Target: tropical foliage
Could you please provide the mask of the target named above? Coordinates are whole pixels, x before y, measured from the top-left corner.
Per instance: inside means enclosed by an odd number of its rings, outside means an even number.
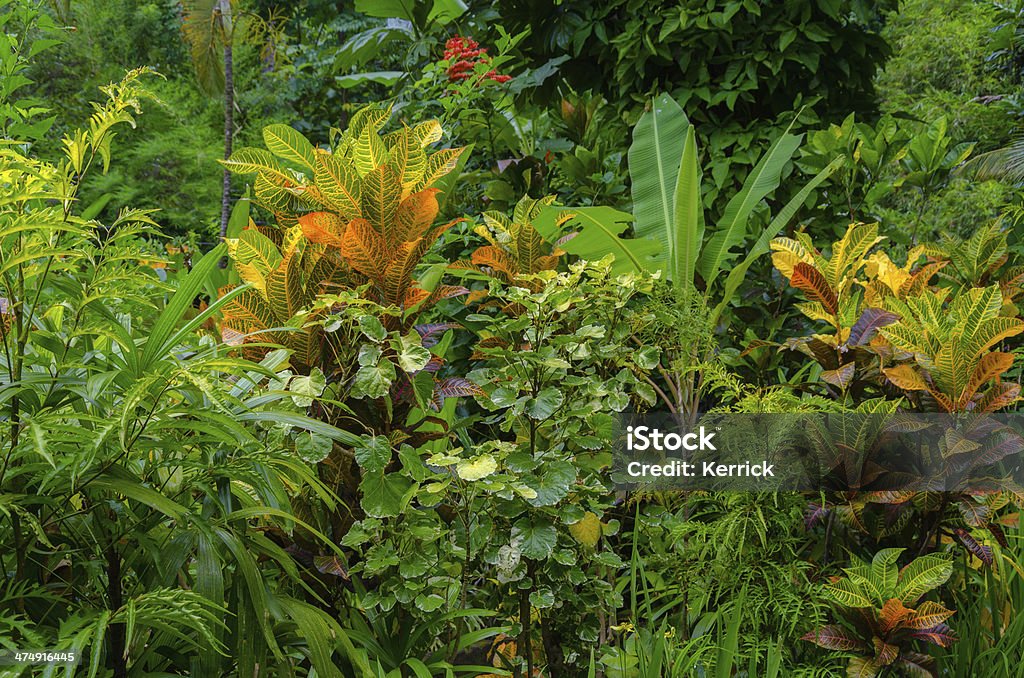
[[[261,0],[0,2],[0,676],[491,677],[1018,676],[1024,656],[1024,581],[1019,474],[1024,272],[1018,175],[1021,8],[972,2],[634,2],[310,2],[287,5]],[[635,484],[624,470],[624,443],[639,420],[689,427],[711,446],[692,457],[725,467],[737,443],[798,485],[701,483],[682,477]]]

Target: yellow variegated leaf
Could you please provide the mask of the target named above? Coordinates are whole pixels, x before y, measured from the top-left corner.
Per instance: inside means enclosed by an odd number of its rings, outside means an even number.
[[[262,280],[278,267],[282,259],[282,255],[276,246],[270,239],[253,229],[245,229],[239,234],[239,238],[233,241],[229,248],[237,265],[251,268],[255,274],[252,280],[247,280],[256,286],[262,288]]]
[[[443,130],[440,124],[437,120],[429,120],[415,126],[412,131],[412,135],[420,148],[424,148],[440,140],[443,135]]]
[[[831,259],[828,264],[822,271],[825,278],[832,287],[839,287],[840,281],[847,272],[855,273],[867,251],[881,240],[877,235],[879,225],[875,224],[851,224],[842,239],[833,244]]]
[[[388,160],[388,152],[383,141],[373,126],[366,126],[358,137],[353,148],[355,165],[360,175],[365,177],[377,168],[383,165]]]
[[[358,172],[348,161],[331,154],[318,154],[314,177],[317,186],[326,202],[343,216],[347,221],[361,216],[360,199],[361,182]]]
[[[366,174],[363,178],[361,200],[361,211],[364,217],[378,232],[390,246],[397,241],[394,235],[395,227],[394,219],[400,203],[401,189],[401,184],[391,168],[386,165],[381,165]]]
[[[245,147],[234,151],[229,159],[220,161],[222,165],[234,173],[241,174],[254,174],[262,171],[274,176],[282,182],[292,179],[273,154],[263,149]]]
[[[264,142],[271,153],[284,160],[312,171],[315,164],[315,156],[314,147],[303,135],[293,128],[284,124],[272,124],[265,127],[263,131]]]
[[[286,211],[291,207],[295,196],[286,189],[286,182],[261,170],[257,175],[253,185],[254,200],[257,204],[274,213]]]
[[[802,244],[796,240],[788,238],[776,238],[771,241],[770,246],[773,251],[772,260],[774,265],[787,280],[791,278],[796,264],[802,262],[813,265],[814,259]]]
[[[298,259],[294,254],[289,254],[282,260],[277,269],[267,277],[267,297],[275,317],[281,323],[287,321],[312,302],[312,295],[306,295]]]
[[[357,111],[350,120],[345,135],[349,136],[353,141],[359,137],[367,128],[372,129],[375,135],[381,129],[391,116],[391,105],[385,107],[373,106],[365,107]]]
[[[440,179],[452,171],[456,166],[459,157],[465,148],[458,148],[456,149],[444,149],[432,154],[427,158],[426,167],[423,178],[419,181],[414,190],[419,190],[430,187]]]
[[[405,164],[404,172],[402,176],[403,198],[412,193],[421,182],[427,169],[427,156],[424,150],[418,146],[414,145],[410,145],[408,149],[408,153]]]
[[[890,368],[883,368],[883,373],[896,387],[906,391],[915,391],[928,390],[928,384],[918,370],[910,364],[903,364]]]

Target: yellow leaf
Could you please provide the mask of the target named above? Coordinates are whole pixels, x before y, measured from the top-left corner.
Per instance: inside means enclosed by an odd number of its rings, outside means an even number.
[[[575,523],[571,524],[568,528],[573,537],[581,544],[589,548],[595,548],[600,540],[602,531],[601,522],[597,515],[591,512],[587,512],[581,520]]]

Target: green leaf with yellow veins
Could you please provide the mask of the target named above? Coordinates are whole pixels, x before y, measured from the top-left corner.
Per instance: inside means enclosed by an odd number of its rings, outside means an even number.
[[[581,544],[589,548],[595,548],[599,542],[602,532],[601,522],[597,515],[591,512],[587,512],[581,520],[570,525],[568,529],[571,535]]]
[[[498,466],[494,457],[488,454],[484,454],[478,456],[471,460],[464,460],[459,462],[456,466],[456,470],[458,474],[463,480],[472,481],[476,481],[491,475],[497,470]]]

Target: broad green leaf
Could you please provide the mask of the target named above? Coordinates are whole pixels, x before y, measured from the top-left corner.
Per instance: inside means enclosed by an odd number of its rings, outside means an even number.
[[[291,395],[292,401],[299,407],[304,408],[310,406],[316,398],[322,394],[326,386],[326,378],[322,371],[318,368],[314,368],[309,375],[292,377],[288,382],[288,390]]]
[[[557,541],[557,532],[554,525],[545,518],[537,516],[531,519],[527,517],[521,518],[514,524],[511,534],[512,543],[518,543],[522,556],[536,560],[546,559],[553,551]]]
[[[193,301],[206,283],[207,279],[217,269],[218,263],[225,251],[225,245],[221,244],[213,248],[197,262],[181,282],[176,292],[160,314],[148,336],[139,364],[140,370],[147,370],[159,359],[165,356],[169,348],[168,344],[176,327],[187,309],[191,308]]]
[[[721,316],[728,304],[732,302],[735,294],[745,278],[747,271],[756,259],[769,252],[772,239],[789,223],[814,189],[824,181],[845,162],[845,156],[835,159],[810,180],[779,212],[760,236],[744,260],[730,270],[723,289],[722,300],[711,315],[709,322],[715,323]]]
[[[565,210],[557,207],[546,207],[532,224],[548,242],[556,241],[566,233],[576,231],[576,235],[559,246],[562,250],[588,261],[597,261],[609,254],[615,255],[612,271],[614,275],[659,270],[664,260],[662,246],[656,239],[639,237],[629,238],[620,237],[628,230],[633,219],[632,215],[609,207],[588,207]],[[568,227],[559,227],[559,216],[562,212],[574,215]]]
[[[682,240],[675,231],[676,221],[675,197],[679,183],[679,172],[685,146],[690,135],[688,119],[679,104],[668,94],[663,94],[650,103],[650,109],[643,114],[633,130],[633,141],[628,151],[628,164],[632,186],[633,212],[636,219],[634,232],[638,238],[650,238],[659,244],[657,268],[665,270],[668,263],[678,256],[677,246]],[[684,181],[684,193],[691,193],[691,183],[700,179],[690,176]]]
[[[301,458],[308,463],[312,464],[316,464],[321,462],[327,458],[332,450],[333,446],[331,439],[320,434],[309,432],[301,432],[295,439],[295,448]]]
[[[396,473],[386,474],[382,471],[365,473],[360,484],[361,506],[368,516],[377,518],[394,517],[402,513],[408,504],[416,490],[416,486],[406,477]]]
[[[354,454],[356,461],[364,471],[373,473],[383,470],[392,457],[392,448],[387,438],[383,436],[376,436],[362,435],[361,444],[355,447]]]
[[[352,385],[351,396],[357,398],[379,398],[385,396],[388,392],[397,375],[393,363],[383,358],[376,365],[360,367],[355,376]]]
[[[551,387],[540,390],[537,396],[528,400],[526,406],[527,414],[532,418],[538,420],[543,420],[549,417],[562,405],[564,398],[563,394],[557,388]]]
[[[576,469],[572,463],[564,460],[556,460],[542,464],[539,478],[529,478],[526,483],[538,494],[529,503],[534,506],[547,506],[556,504],[567,496],[571,487],[575,484],[577,476]]]
[[[411,374],[423,369],[431,359],[431,354],[429,350],[422,346],[422,337],[413,329],[409,334],[402,336],[399,342],[392,342],[398,344],[396,348],[399,365],[403,371]]]
[[[688,125],[687,132],[674,197],[674,212],[670,240],[671,249],[668,254],[670,278],[677,288],[692,288],[694,272],[704,235],[704,219],[701,186],[701,172],[698,161],[694,126]]]

